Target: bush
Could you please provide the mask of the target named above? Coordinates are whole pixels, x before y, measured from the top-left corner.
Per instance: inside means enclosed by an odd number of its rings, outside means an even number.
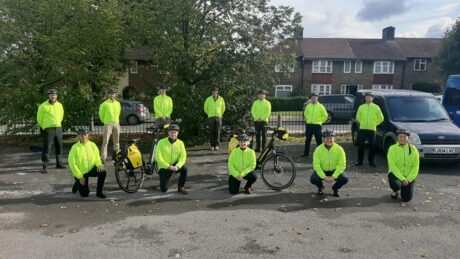
[[[309,99],[305,97],[293,97],[289,98],[283,97],[285,98],[273,98],[267,99],[271,102],[272,108],[272,112],[281,111],[302,111],[303,105],[303,103],[307,101]]]
[[[417,82],[412,85],[412,90],[414,90],[431,93],[441,93],[442,91],[442,87],[439,85],[434,83],[424,82]]]

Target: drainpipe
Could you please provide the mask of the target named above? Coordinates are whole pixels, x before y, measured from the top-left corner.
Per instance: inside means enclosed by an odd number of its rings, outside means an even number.
[[[402,69],[401,82],[401,89],[405,89],[404,84],[405,71],[406,63],[408,61],[404,61],[402,65]]]

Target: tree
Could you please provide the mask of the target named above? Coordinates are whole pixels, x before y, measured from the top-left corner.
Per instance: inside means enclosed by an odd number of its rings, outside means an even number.
[[[440,65],[441,69],[445,76],[452,74],[460,74],[460,18],[458,18],[452,28],[446,32],[444,39],[442,48],[440,53],[438,57],[438,61]]]
[[[101,96],[101,92],[106,86],[115,82],[119,71],[123,69],[122,56],[125,44],[125,39],[122,10],[117,0],[103,0],[99,1],[83,0],[63,0],[59,1],[47,0],[36,1],[32,0],[0,0],[0,84],[2,92],[0,103],[2,114],[7,116],[10,123],[25,122],[25,129],[33,127],[35,123],[35,116],[38,105],[46,99],[46,90],[52,87],[59,89],[59,99],[63,102],[65,110],[64,127],[86,124],[94,113]]]
[[[272,89],[274,82],[274,64],[294,64],[295,57],[280,51],[277,45],[290,38],[294,38],[294,33],[300,28],[301,16],[291,8],[270,6],[269,1],[261,0],[154,0],[148,1],[125,2],[132,14],[127,22],[132,47],[145,46],[153,49],[153,66],[162,81],[172,86],[172,95],[175,105],[173,116],[182,119],[183,136],[188,139],[195,138],[203,142],[207,125],[202,106],[205,99],[210,94],[212,87],[219,87],[223,96],[227,99],[228,110],[224,117],[224,124],[233,128],[247,128],[251,120],[249,115],[250,105],[258,88]],[[151,97],[157,92],[152,86]]]

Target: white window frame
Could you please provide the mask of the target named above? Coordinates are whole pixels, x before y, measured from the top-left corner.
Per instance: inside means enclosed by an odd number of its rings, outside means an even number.
[[[375,74],[394,74],[394,62],[392,61],[374,61],[374,65],[373,72]]]
[[[138,62],[134,60],[132,61],[130,61],[130,73],[133,74],[137,74],[138,72]]]
[[[311,93],[315,93],[319,95],[330,95],[331,93],[331,84],[311,84]]]
[[[275,64],[275,71],[276,73],[283,72],[294,73],[294,66],[290,66],[286,67],[287,69],[287,71],[282,71],[282,66],[279,64]]]
[[[357,73],[362,73],[362,65],[363,65],[361,60],[357,60],[355,61],[355,65],[354,72]]]
[[[351,73],[352,62],[350,61],[344,61],[344,66],[343,73]]]
[[[279,97],[278,95],[278,91],[283,92],[290,92],[292,95],[293,86],[291,85],[276,85],[275,88],[275,97]]]
[[[426,71],[427,61],[426,59],[414,59],[414,71]],[[423,70],[422,68],[423,65]]]
[[[372,87],[373,90],[384,90],[393,89],[393,85],[383,84],[373,84]]]
[[[346,86],[351,84],[342,84],[341,87],[341,94],[346,94]],[[358,85],[357,84],[358,88],[357,90],[361,90],[363,89],[363,85]]]
[[[312,73],[332,73],[333,62],[330,60],[313,60],[312,65]]]

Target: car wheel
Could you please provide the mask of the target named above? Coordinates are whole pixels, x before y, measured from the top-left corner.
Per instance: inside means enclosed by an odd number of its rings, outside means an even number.
[[[327,112],[327,116],[328,114],[327,121],[326,119],[325,124],[327,124],[331,123],[333,119],[333,115],[328,111]]]
[[[135,115],[129,115],[127,118],[127,123],[130,125],[135,125],[139,124],[139,120],[140,121],[138,117]]]
[[[356,146],[358,146],[358,141],[357,143],[358,137],[358,131],[356,127],[353,127],[352,132],[352,143]]]

